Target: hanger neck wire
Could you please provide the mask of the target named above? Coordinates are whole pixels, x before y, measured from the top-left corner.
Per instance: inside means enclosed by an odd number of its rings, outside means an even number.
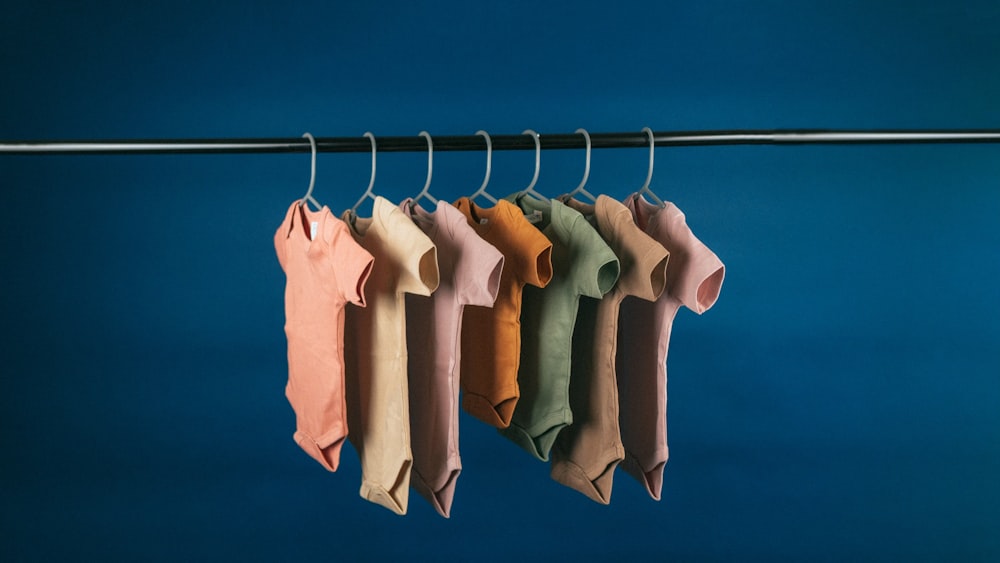
[[[523,190],[517,194],[516,199],[520,200],[526,195],[530,195],[545,202],[549,199],[534,189],[539,177],[540,169],[540,157],[541,151],[539,134],[533,130],[527,129],[521,134],[531,135],[535,145],[535,165],[534,174],[530,184]]]
[[[579,185],[568,194],[568,198],[572,198],[578,195],[582,195],[587,198],[593,203],[596,203],[596,197],[584,188],[589,178],[591,163],[591,153],[592,145],[589,133],[584,128],[576,129],[576,133],[584,135],[586,146],[585,169],[583,177]]]
[[[307,205],[308,203],[312,203],[318,211],[322,209],[322,205],[313,197],[312,193],[314,189],[316,176],[317,152],[315,139],[311,133],[307,132],[301,137],[309,139],[311,151],[311,172],[309,186],[307,192],[300,201],[300,205]]]
[[[643,185],[637,193],[640,195],[646,195],[656,203],[661,208],[665,207],[665,202],[650,189],[650,185],[654,168],[655,147],[654,136],[652,131],[649,127],[645,127],[641,130],[648,135],[649,141],[649,162],[647,176]]]
[[[410,205],[412,210],[414,206],[418,204],[421,199],[424,198],[431,202],[432,205],[437,205],[438,200],[428,192],[431,184],[433,169],[433,142],[430,134],[426,131],[421,131],[419,135],[426,138],[427,142],[428,157],[427,174],[425,183],[422,190],[413,198]]]
[[[376,168],[376,141],[372,132],[367,132],[363,135],[369,139],[371,144],[371,172],[370,181],[368,186],[363,194],[355,204],[349,209],[349,216],[353,226],[357,218],[357,210],[364,201],[370,197],[375,202],[375,196],[373,192],[373,187],[375,182]]]
[[[485,130],[479,130],[475,134],[483,137],[486,143],[487,158],[486,165],[486,169],[484,179],[479,189],[469,196],[470,201],[474,203],[477,197],[482,197],[486,199],[494,205],[498,205],[498,200],[486,191],[491,175],[492,153],[492,141],[490,136]]]

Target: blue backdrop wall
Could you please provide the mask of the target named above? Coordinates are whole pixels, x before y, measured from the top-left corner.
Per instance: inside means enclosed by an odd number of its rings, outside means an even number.
[[[338,474],[327,474],[292,442],[293,414],[282,393],[286,376],[281,273],[270,240],[289,202],[303,194],[309,179],[307,155],[0,156],[0,302],[5,335],[0,342],[0,560],[142,560],[621,559],[724,560],[997,560],[1000,556],[1000,327],[1000,261],[1000,146],[955,146],[734,147],[659,149],[652,187],[686,212],[692,228],[726,262],[728,273],[719,303],[702,317],[683,310],[676,321],[669,360],[671,454],[661,503],[619,471],[611,506],[599,506],[548,479],[549,469],[465,414],[462,418],[463,471],[451,520],[443,520],[415,494],[404,518],[358,498],[359,468],[350,448]],[[430,2],[200,2],[8,3],[0,25],[0,139],[298,136],[305,131],[324,136],[446,134],[546,132],[746,128],[1000,128],[1000,6],[992,1],[950,3],[914,0],[871,2]],[[337,212],[353,203],[368,181],[367,155],[319,155],[316,197]],[[645,178],[645,150],[595,150],[590,188],[622,199]],[[482,153],[438,153],[433,191],[449,200],[473,191],[483,177]],[[394,201],[421,189],[426,168],[422,153],[382,155],[376,189]],[[538,189],[555,196],[576,185],[582,171],[583,151],[544,152]],[[496,153],[491,191],[502,193],[525,186],[533,173],[531,152]]]

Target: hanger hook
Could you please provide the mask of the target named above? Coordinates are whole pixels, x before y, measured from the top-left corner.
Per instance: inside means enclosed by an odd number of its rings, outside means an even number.
[[[589,133],[584,128],[578,128],[575,132],[584,136],[586,145],[585,168],[583,178],[577,189],[582,190],[588,181],[590,172],[591,165],[592,143]]]
[[[318,210],[322,207],[312,195],[313,190],[315,185],[317,153],[316,143],[315,139],[311,133],[307,132],[302,135],[303,138],[307,138],[310,142],[311,154],[311,173],[309,185],[307,192],[302,198],[301,203],[311,202]]]
[[[655,144],[652,130],[648,127],[645,127],[641,130],[648,135],[649,141],[649,159],[647,176],[643,185],[641,191],[645,192],[649,190],[654,168]]]
[[[539,134],[535,131],[531,129],[527,129],[522,132],[523,135],[531,135],[532,138],[535,144],[535,166],[534,175],[530,184],[522,191],[520,195],[531,193],[534,195],[539,195],[533,189],[538,180],[540,169],[540,155],[541,151]]]
[[[369,197],[374,198],[372,190],[374,185],[376,173],[376,142],[375,137],[372,132],[368,131],[362,136],[369,138],[372,147],[371,158],[371,175],[369,184],[361,198],[351,207],[349,216],[352,220],[356,218],[356,212],[358,207]]]
[[[583,178],[578,186],[568,194],[569,199],[578,194],[581,194],[596,202],[596,197],[584,188],[589,178],[591,162],[592,144],[589,133],[584,128],[578,128],[575,132],[584,136],[586,145],[586,150],[585,169]]]
[[[370,194],[375,182],[376,170],[376,154],[377,150],[375,137],[372,132],[368,131],[362,136],[369,138],[372,150],[371,153],[371,172],[370,181],[366,191],[366,195]]]
[[[486,192],[486,188],[490,180],[491,175],[492,157],[492,143],[490,135],[484,130],[478,130],[475,134],[483,137],[486,143],[487,158],[486,163],[486,169],[484,179],[480,187],[469,199],[472,200],[479,196],[482,196],[496,205],[499,202],[492,196]]]
[[[414,205],[421,197],[425,197],[436,205],[437,203],[437,199],[430,195],[429,190],[432,178],[433,162],[433,141],[431,135],[426,131],[421,131],[419,135],[426,138],[428,150],[428,156],[427,175],[424,187],[418,195],[413,200]]]
[[[645,127],[641,130],[648,135],[649,141],[649,162],[647,176],[644,184],[638,193],[648,195],[661,208],[665,207],[665,202],[654,193],[650,188],[651,179],[653,174],[654,166],[655,144],[654,134],[649,127]]]

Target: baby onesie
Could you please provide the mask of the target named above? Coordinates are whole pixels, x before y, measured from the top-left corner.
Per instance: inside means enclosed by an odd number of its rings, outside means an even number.
[[[652,303],[636,299],[625,299],[622,305],[617,362],[619,394],[622,407],[620,415],[622,440],[627,454],[621,466],[644,486],[656,501],[660,498],[664,466],[668,459],[666,416],[667,394],[666,362],[672,323],[678,310],[683,305],[700,315],[717,301],[725,273],[725,267],[716,255],[695,236],[686,223],[684,214],[669,201],[662,209],[634,193],[625,202],[639,227],[670,251],[670,265],[667,270],[665,288],[659,299]]]
[[[614,288],[600,300],[585,297],[581,299],[573,336],[572,377],[570,384],[570,401],[574,423],[560,432],[552,451],[551,477],[555,480],[582,493],[598,503],[610,503],[614,471],[624,457],[619,421],[619,400],[615,369],[620,305],[627,295],[650,301],[657,299],[664,289],[669,254],[663,246],[644,233],[635,223],[628,207],[604,195],[600,195],[593,206],[570,199],[563,200],[567,205],[579,211],[593,224],[618,257],[621,265],[621,273]]]
[[[350,232],[356,241],[376,258],[367,288],[367,308],[347,310],[345,347],[348,418],[352,431],[349,437],[361,460],[362,480],[360,496],[400,514],[406,514],[412,458],[410,447],[404,293],[430,295],[438,285],[436,250],[430,239],[400,210],[382,197],[375,197],[372,218],[356,218]],[[349,212],[344,212],[345,221],[349,218]]]
[[[545,201],[515,194],[506,198],[517,204],[523,212],[536,218],[534,224],[552,243],[553,277],[545,288],[528,287],[524,289],[521,316],[521,359],[517,377],[521,395],[508,428],[501,430],[502,434],[539,459],[547,462],[552,445],[559,432],[573,421],[569,395],[573,330],[581,295],[599,299],[614,286],[619,274],[619,260],[594,228],[577,212],[556,199]]]
[[[274,237],[274,244],[279,262],[286,276],[285,295],[285,330],[287,341],[288,379],[285,394],[296,415],[296,429],[293,438],[302,449],[329,471],[337,471],[342,445],[348,433],[345,404],[343,343],[345,306],[348,302],[365,307],[364,288],[373,264],[373,257],[353,240],[345,223],[333,217],[327,206],[316,212],[309,210],[301,199],[292,203]]]
[[[503,254],[505,262],[500,278],[496,301],[493,308],[470,306],[465,310],[461,335],[461,387],[463,391],[462,407],[475,418],[499,428],[508,427],[520,395],[517,376],[521,345],[520,324],[522,289],[527,284],[543,288],[552,277],[551,242],[525,219],[520,209],[505,200],[490,208],[481,208],[467,198],[461,198],[455,204],[475,232]]]
[[[449,517],[457,479],[461,469],[458,435],[460,336],[464,306],[469,305],[492,307],[497,295],[504,258],[497,249],[479,237],[467,223],[464,215],[450,204],[439,200],[435,212],[429,213],[408,198],[399,207],[431,239],[437,250],[440,284],[430,297],[408,293],[405,297],[407,332],[409,396],[413,466],[411,486],[430,502],[442,517]]]

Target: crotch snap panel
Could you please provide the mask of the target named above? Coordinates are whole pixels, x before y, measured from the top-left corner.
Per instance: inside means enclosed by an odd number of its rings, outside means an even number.
[[[411,460],[404,460],[401,465],[394,482],[390,484],[382,484],[365,478],[362,482],[359,493],[361,497],[371,502],[381,505],[399,515],[405,515],[407,511],[411,469]]]
[[[414,468],[411,484],[413,489],[415,490],[429,502],[442,517],[450,518],[450,509],[452,505],[456,486],[457,479],[461,471],[457,469],[450,471],[446,480],[440,488],[434,489]]]
[[[484,396],[466,391],[463,396],[462,403],[463,409],[471,415],[484,422],[498,428],[507,428],[510,424],[519,396],[517,391],[507,397],[501,397],[495,402]]]
[[[340,454],[346,435],[339,429],[335,431],[329,432],[320,439],[314,439],[304,431],[296,431],[293,436],[296,443],[307,453],[329,471],[335,472],[339,465]]]
[[[633,456],[626,452],[625,460],[621,464],[622,468],[631,476],[644,485],[650,496],[655,500],[659,501],[661,496],[663,477],[666,461],[662,461],[655,463],[651,469],[647,470],[643,468],[637,459]]]
[[[593,477],[587,474],[582,467],[567,459],[557,459],[553,461],[551,472],[552,479],[583,494],[595,502],[606,505],[610,503],[614,472],[622,459],[618,458],[607,463],[602,471]]]
[[[500,433],[515,443],[541,461],[548,461],[552,447],[560,431],[569,425],[564,421],[557,421],[544,426],[541,431],[534,433],[514,423],[505,429],[501,429]]]

